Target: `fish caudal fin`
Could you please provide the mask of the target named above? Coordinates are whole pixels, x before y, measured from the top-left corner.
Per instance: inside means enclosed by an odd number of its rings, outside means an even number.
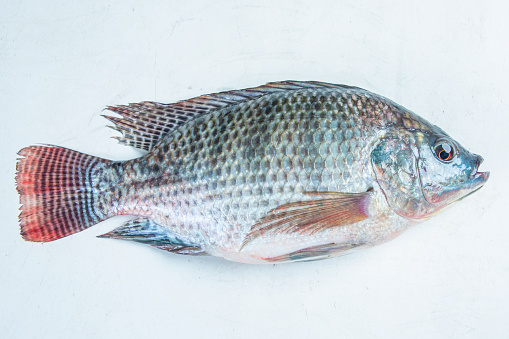
[[[18,154],[23,157],[18,159],[16,181],[18,191],[20,195],[21,211],[20,215],[21,235],[26,241],[43,242],[49,242],[81,231],[97,223],[106,218],[105,212],[98,209],[95,204],[98,194],[93,185],[102,169],[111,161],[99,158],[61,147],[53,146],[31,146],[22,149]]]

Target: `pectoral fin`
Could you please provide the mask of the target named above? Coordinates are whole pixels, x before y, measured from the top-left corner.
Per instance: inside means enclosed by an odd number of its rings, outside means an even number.
[[[363,220],[368,217],[367,208],[372,193],[370,189],[366,192],[360,193],[316,192],[305,192],[304,194],[310,196],[320,196],[327,197],[322,199],[291,202],[280,206],[270,211],[267,215],[262,218],[253,226],[243,242],[243,247],[258,237],[271,232],[278,234],[284,234],[295,233],[311,235],[329,228],[338,227],[355,223]]]

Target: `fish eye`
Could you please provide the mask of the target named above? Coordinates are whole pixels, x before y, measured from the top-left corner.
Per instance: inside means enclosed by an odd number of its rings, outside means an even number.
[[[455,154],[454,149],[452,145],[445,141],[441,140],[436,143],[434,147],[434,152],[438,159],[445,162],[452,160]]]

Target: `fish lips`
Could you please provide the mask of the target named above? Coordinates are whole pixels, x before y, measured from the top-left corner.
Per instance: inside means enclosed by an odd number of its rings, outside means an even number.
[[[488,180],[490,173],[491,172],[479,172],[478,170],[481,164],[484,160],[481,156],[477,156],[476,163],[474,167],[474,169],[470,175],[469,179],[471,183],[471,188],[475,188],[484,185],[484,183]]]
[[[464,189],[464,190],[468,192],[456,201],[461,200],[474,193],[484,186],[490,176],[490,172],[478,172],[479,167],[484,159],[479,155],[476,164],[473,170],[469,177],[469,182]]]

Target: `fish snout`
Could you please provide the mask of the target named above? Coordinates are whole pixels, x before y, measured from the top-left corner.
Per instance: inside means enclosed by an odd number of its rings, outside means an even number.
[[[470,175],[470,179],[477,179],[477,180],[482,182],[486,182],[488,178],[490,173],[488,172],[480,172],[478,171],[480,166],[484,160],[485,159],[481,156],[476,154],[474,154],[475,160],[475,164],[473,169]]]

